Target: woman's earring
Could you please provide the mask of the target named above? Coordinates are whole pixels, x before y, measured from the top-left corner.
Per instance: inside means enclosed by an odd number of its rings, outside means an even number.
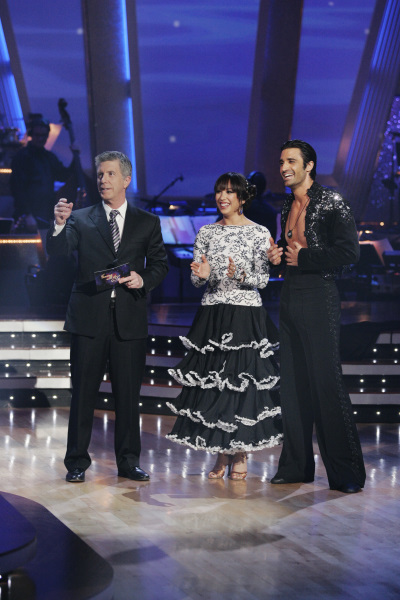
[[[243,213],[243,208],[241,204],[239,210],[239,215],[242,215]]]

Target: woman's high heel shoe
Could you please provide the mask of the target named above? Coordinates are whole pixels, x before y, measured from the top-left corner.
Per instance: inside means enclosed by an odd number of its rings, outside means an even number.
[[[212,470],[209,472],[208,477],[210,479],[220,479],[224,477],[225,473],[226,467],[228,467],[228,476],[229,476],[231,468],[232,457],[220,453],[214,466]]]
[[[244,452],[239,452],[234,455],[231,463],[231,467],[229,475],[229,479],[238,481],[239,480],[245,480],[247,475],[247,471],[239,471],[235,470],[235,465],[238,465],[242,463],[247,465],[247,454]]]

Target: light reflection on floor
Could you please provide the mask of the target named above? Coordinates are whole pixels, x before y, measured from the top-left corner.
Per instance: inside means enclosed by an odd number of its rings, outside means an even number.
[[[367,485],[361,494],[348,496],[329,490],[323,465],[316,445],[316,478],[313,484],[274,486],[267,482],[275,473],[280,452],[279,448],[257,452],[249,456],[247,481],[207,480],[207,473],[213,466],[215,457],[173,444],[165,439],[175,417],[142,415],[142,466],[151,473],[151,482],[142,484],[117,477],[113,449],[114,413],[96,410],[91,449],[93,462],[83,484],[66,484],[63,461],[68,417],[68,409],[4,409],[0,411],[0,469],[2,490],[29,498],[44,505],[112,564],[115,572],[115,600],[130,599],[133,584],[140,598],[160,598],[159,591],[163,586],[163,599],[238,598],[363,598],[393,598],[400,593],[400,585],[396,560],[398,544],[400,424],[364,424],[359,426],[367,470]]]

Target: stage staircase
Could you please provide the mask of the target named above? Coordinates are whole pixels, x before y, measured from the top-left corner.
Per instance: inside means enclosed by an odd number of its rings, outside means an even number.
[[[63,331],[63,320],[19,319],[0,320],[0,406],[13,408],[22,407],[52,407],[69,406],[71,393],[69,354],[70,333]],[[382,332],[371,349],[370,356],[359,361],[343,363],[343,372],[353,405],[356,422],[400,422],[400,331]],[[180,388],[168,373],[168,369],[175,366],[184,355],[185,350],[178,336],[186,334],[188,327],[177,325],[150,325],[148,343],[145,376],[141,390],[141,409],[143,413],[160,414],[171,414],[165,402],[179,394]],[[114,405],[109,377],[106,371],[100,390],[96,409],[113,410]]]

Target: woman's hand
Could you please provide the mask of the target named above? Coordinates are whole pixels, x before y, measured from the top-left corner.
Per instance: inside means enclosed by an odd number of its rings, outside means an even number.
[[[197,277],[201,278],[206,279],[209,277],[210,273],[210,266],[207,260],[205,255],[202,255],[201,260],[202,258],[202,263],[192,262],[190,266],[190,267],[192,271]]]
[[[283,248],[280,247],[276,244],[275,244],[274,240],[271,236],[269,239],[270,243],[270,247],[267,251],[267,257],[269,261],[270,262],[274,265],[278,265],[281,263],[281,259],[283,252]]]
[[[227,276],[232,279],[234,277],[236,270],[236,266],[232,258],[230,257],[229,256],[229,261],[227,273]]]

